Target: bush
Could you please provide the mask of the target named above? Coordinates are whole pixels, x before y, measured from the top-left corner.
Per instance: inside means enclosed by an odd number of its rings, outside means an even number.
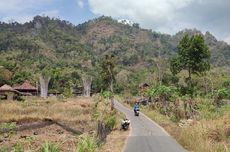
[[[101,94],[102,97],[107,98],[111,98],[112,96],[112,92],[110,91],[103,91]]]
[[[217,96],[221,98],[230,98],[230,89],[222,88],[223,89],[219,89],[217,92]]]
[[[60,152],[60,149],[58,145],[53,143],[51,143],[47,141],[42,145],[41,150],[41,152]]]
[[[66,96],[68,98],[73,96],[71,89],[69,87],[65,87],[64,90],[63,94],[65,98]]]
[[[116,116],[114,115],[109,115],[105,120],[105,127],[109,129],[111,132],[113,130],[116,124]]]
[[[162,85],[158,85],[160,86],[153,87],[149,90],[148,91],[148,96],[150,97],[154,97],[152,98],[156,97],[165,96],[167,100],[168,99],[173,99],[173,96],[176,95],[176,89],[174,87],[170,87]]]
[[[77,152],[95,152],[97,150],[97,146],[96,141],[93,137],[92,137],[87,136],[83,137],[80,141],[77,146]]]
[[[13,148],[13,152],[24,152],[24,150],[23,146],[19,143],[18,143],[14,145]]]

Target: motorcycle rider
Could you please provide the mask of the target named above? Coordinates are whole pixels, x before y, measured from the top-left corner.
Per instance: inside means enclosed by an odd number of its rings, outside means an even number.
[[[139,112],[139,103],[136,101],[134,105],[134,112],[135,114],[138,110]]]

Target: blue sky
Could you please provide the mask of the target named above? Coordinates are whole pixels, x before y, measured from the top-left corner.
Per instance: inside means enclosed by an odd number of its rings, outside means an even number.
[[[22,23],[32,20],[35,15],[44,15],[52,17],[57,17],[71,22],[76,25],[84,22],[90,19],[103,15],[110,16],[116,19],[128,19],[134,22],[139,23],[141,27],[154,30],[155,31],[163,33],[174,34],[177,32],[186,28],[195,28],[204,32],[209,31],[220,40],[224,40],[230,44],[230,1],[228,0],[0,0],[0,21],[8,22],[13,20]]]
[[[72,23],[78,25],[76,24],[82,23],[90,19],[97,17],[98,15],[92,13],[89,8],[88,1],[68,0],[5,0],[7,1],[0,0],[0,12],[0,20],[6,22],[12,21],[13,20],[18,22],[23,23],[27,21],[32,20],[33,17],[37,15],[44,15],[52,17],[57,17],[71,22]],[[22,7],[19,10],[18,7]],[[82,3],[81,5],[79,4]]]

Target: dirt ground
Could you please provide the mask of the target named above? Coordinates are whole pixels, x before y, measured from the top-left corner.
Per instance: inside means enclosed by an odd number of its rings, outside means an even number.
[[[0,101],[0,126],[7,123],[9,128],[9,124],[15,124],[14,128],[18,128],[20,126],[28,126],[42,123],[46,119],[50,119],[59,124],[53,123],[45,126],[32,128],[29,127],[25,130],[21,131],[11,131],[7,133],[0,133],[0,152],[5,151],[7,152],[19,147],[23,147],[22,149],[25,151],[33,151],[35,152],[40,150],[42,146],[46,142],[52,143],[59,147],[63,151],[71,152],[76,150],[78,135],[75,133],[70,131],[61,125],[70,127],[71,129],[79,131],[83,133],[91,131],[95,129],[95,124],[91,120],[91,108],[92,102],[90,98],[73,98],[65,101],[47,100],[32,100],[25,102],[8,102]]]
[[[129,136],[129,129],[128,131],[124,131],[116,130],[112,132],[112,133],[107,136],[106,143],[101,147],[100,152],[122,152],[128,136]]]
[[[32,129],[30,129],[22,131],[7,133],[0,135],[0,146],[3,150],[5,148],[11,150],[17,144],[21,145],[24,147],[24,151],[39,151],[44,143],[47,142],[54,143],[63,151],[75,151],[77,140],[77,136],[67,131],[61,127],[55,124],[51,124],[53,125],[46,126],[42,128]]]
[[[25,102],[10,102],[0,101],[0,132],[3,125],[7,123],[7,130],[12,123],[14,130],[19,128],[23,126],[27,126],[26,129],[19,131],[11,131],[7,133],[0,133],[0,152],[6,152],[13,151],[22,150],[26,152],[37,152],[41,151],[42,146],[46,143],[52,144],[59,147],[60,151],[67,152],[75,152],[78,142],[80,136],[79,131],[84,134],[95,134],[96,126],[96,122],[93,122],[91,115],[92,105],[93,105],[92,98],[76,98],[61,100],[61,101],[54,99],[40,100],[42,99],[29,99]],[[122,152],[124,145],[130,131],[119,131],[119,124],[107,137],[106,142],[97,149],[101,152]],[[52,123],[44,125],[40,125],[39,127],[30,127],[37,124],[42,124],[48,120],[52,120]],[[122,114],[118,114],[119,119],[123,117]],[[72,130],[79,133],[72,132]]]

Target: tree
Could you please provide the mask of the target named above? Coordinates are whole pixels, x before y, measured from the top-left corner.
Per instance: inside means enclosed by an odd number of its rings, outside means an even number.
[[[195,82],[191,79],[192,74],[200,75],[203,74],[210,69],[210,53],[208,48],[204,41],[204,38],[200,35],[194,35],[190,38],[187,33],[179,43],[177,47],[178,47],[178,55],[174,58],[171,60],[170,67],[171,72],[175,75],[176,74],[183,70],[187,70],[188,72],[188,76],[185,80],[186,84],[187,82],[187,87],[186,87],[190,95],[192,96],[194,92]]]
[[[48,92],[48,87],[51,77],[51,75],[50,70],[43,70],[39,78],[40,84],[41,97],[46,98],[47,98]]]
[[[83,96],[88,97],[90,97],[91,90],[92,78],[91,76],[87,75],[82,75],[83,89]]]
[[[0,66],[0,86],[10,81],[12,77],[12,72],[2,66]]]
[[[110,88],[110,91],[113,92],[113,84],[115,80],[115,75],[116,73],[114,69],[115,67],[115,59],[113,55],[106,55],[104,59],[102,60],[101,67],[102,68],[101,75],[102,78],[104,83],[105,83],[107,88]]]
[[[178,55],[174,58],[172,59],[171,64],[171,70],[173,74],[177,74],[178,73],[182,70],[187,70],[188,72],[188,78],[190,81],[192,73],[193,74],[198,74],[196,75],[202,74],[210,69],[210,53],[208,49],[208,46],[205,44],[204,39],[201,35],[195,35],[190,38],[188,38],[190,37],[186,34],[179,43],[178,48]]]
[[[147,95],[152,98],[158,98],[158,102],[159,101],[161,102],[164,114],[166,114],[168,110],[169,106],[169,101],[171,101],[176,97],[174,97],[176,94],[175,88],[162,85],[158,85],[153,87],[152,87],[149,89],[148,90]]]

